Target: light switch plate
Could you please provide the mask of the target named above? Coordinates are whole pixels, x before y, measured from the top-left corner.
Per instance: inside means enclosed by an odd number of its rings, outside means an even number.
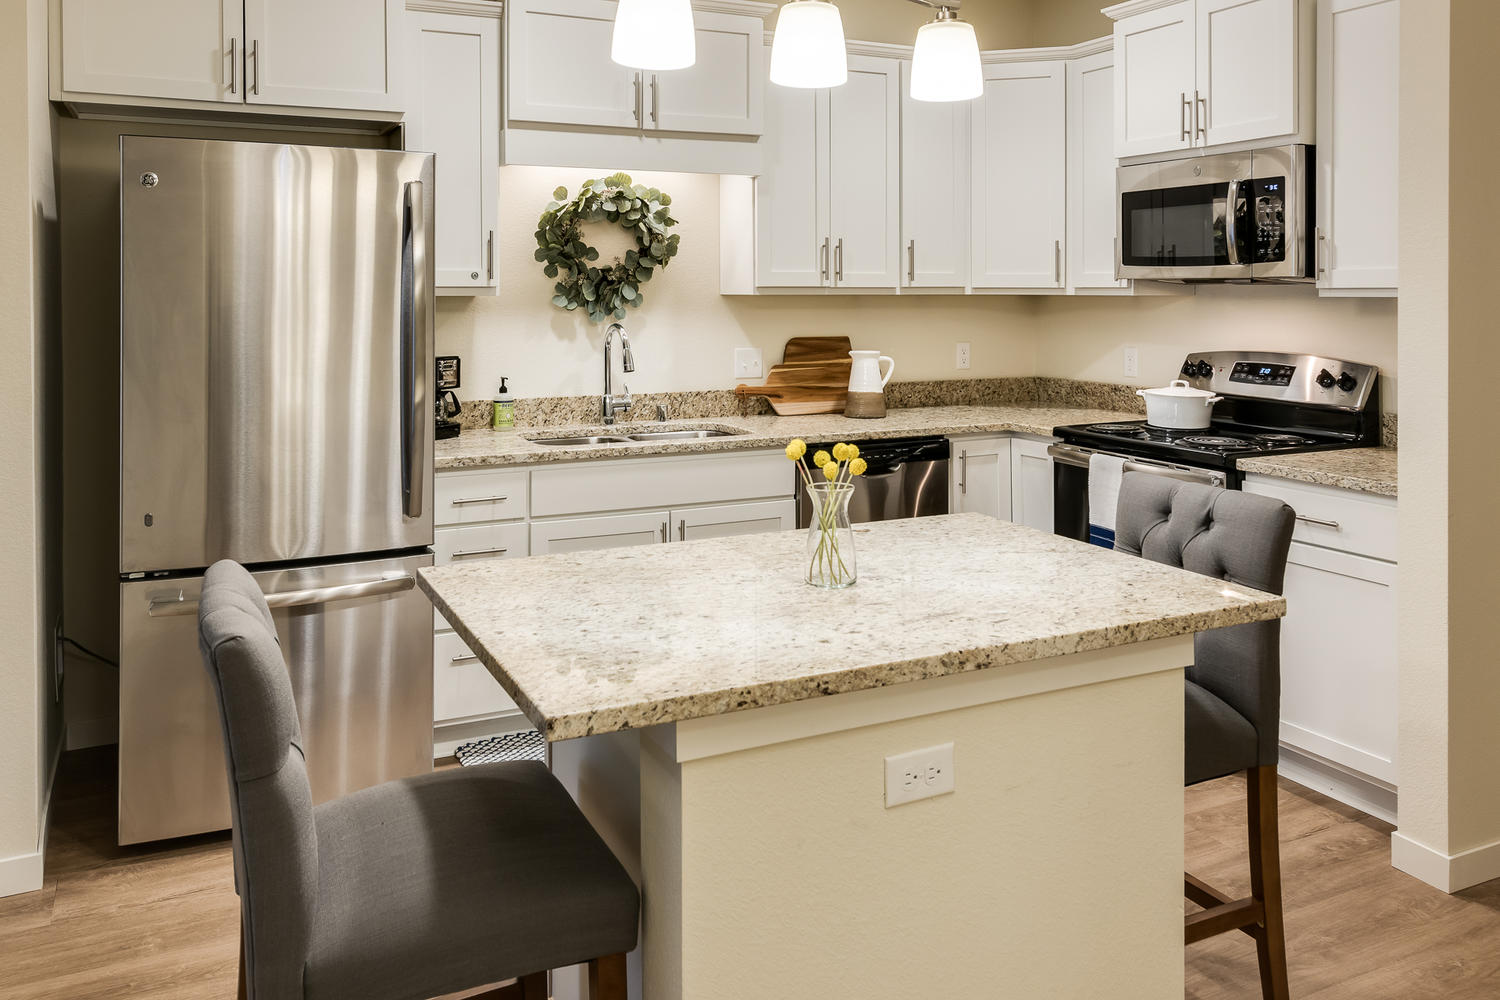
[[[953,792],[955,788],[954,763],[954,743],[949,743],[885,757],[885,804],[886,808]]]
[[[968,370],[970,367],[971,345],[967,342],[961,342],[957,344],[955,363],[956,370]]]
[[[1139,364],[1139,352],[1138,348],[1131,346],[1126,346],[1123,352],[1123,368],[1125,377],[1138,377],[1140,373]]]
[[[763,368],[762,352],[759,348],[739,347],[734,350],[734,379],[759,379],[764,377]]]

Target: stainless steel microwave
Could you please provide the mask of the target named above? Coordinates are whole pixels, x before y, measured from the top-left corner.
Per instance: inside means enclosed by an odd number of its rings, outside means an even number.
[[[1117,173],[1118,206],[1117,277],[1175,281],[1311,281],[1316,277],[1313,244],[1313,146],[1290,145],[1119,167]]]

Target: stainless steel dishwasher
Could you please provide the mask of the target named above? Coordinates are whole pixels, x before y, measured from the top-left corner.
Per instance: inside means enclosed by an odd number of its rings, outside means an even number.
[[[868,467],[866,474],[861,477],[850,505],[851,521],[857,523],[949,513],[949,483],[950,445],[945,437],[855,441]],[[793,470],[796,486],[798,527],[806,527],[811,520],[811,504],[800,476]],[[832,443],[808,443],[808,458],[819,450],[832,451]]]

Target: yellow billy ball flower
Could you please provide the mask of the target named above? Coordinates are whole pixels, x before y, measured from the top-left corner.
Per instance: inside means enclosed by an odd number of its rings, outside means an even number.
[[[847,453],[849,448],[848,444],[840,443],[833,446],[832,453],[834,459],[839,462],[843,462],[850,457]]]
[[[785,453],[788,459],[794,461],[800,460],[805,455],[807,448],[806,443],[800,439],[794,439],[786,446]]]
[[[839,465],[835,462],[829,461],[822,466],[823,472],[827,480],[832,481],[836,479],[839,475]]]
[[[859,449],[856,445],[850,444],[846,446],[846,459],[852,461],[858,458],[860,453]]]
[[[814,465],[820,468],[826,468],[832,460],[828,452],[823,450],[819,450],[815,454],[813,458]]]
[[[867,471],[867,464],[865,460],[860,458],[854,458],[850,464],[850,471],[853,476],[861,476]]]

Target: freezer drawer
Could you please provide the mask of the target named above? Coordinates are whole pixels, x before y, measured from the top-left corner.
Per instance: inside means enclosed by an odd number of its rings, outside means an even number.
[[[254,575],[265,592],[291,604],[272,608],[293,683],[314,801],[322,801],[387,780],[429,771],[432,763],[433,658],[431,605],[417,589],[405,586],[419,567],[432,565],[430,553],[415,556],[271,571]],[[218,711],[197,642],[196,604],[202,579],[123,581],[120,590],[121,632],[119,734],[119,843],[127,844],[225,829],[230,825],[226,775]],[[377,593],[349,596],[358,583]],[[327,588],[346,588],[343,594],[321,594]]]

